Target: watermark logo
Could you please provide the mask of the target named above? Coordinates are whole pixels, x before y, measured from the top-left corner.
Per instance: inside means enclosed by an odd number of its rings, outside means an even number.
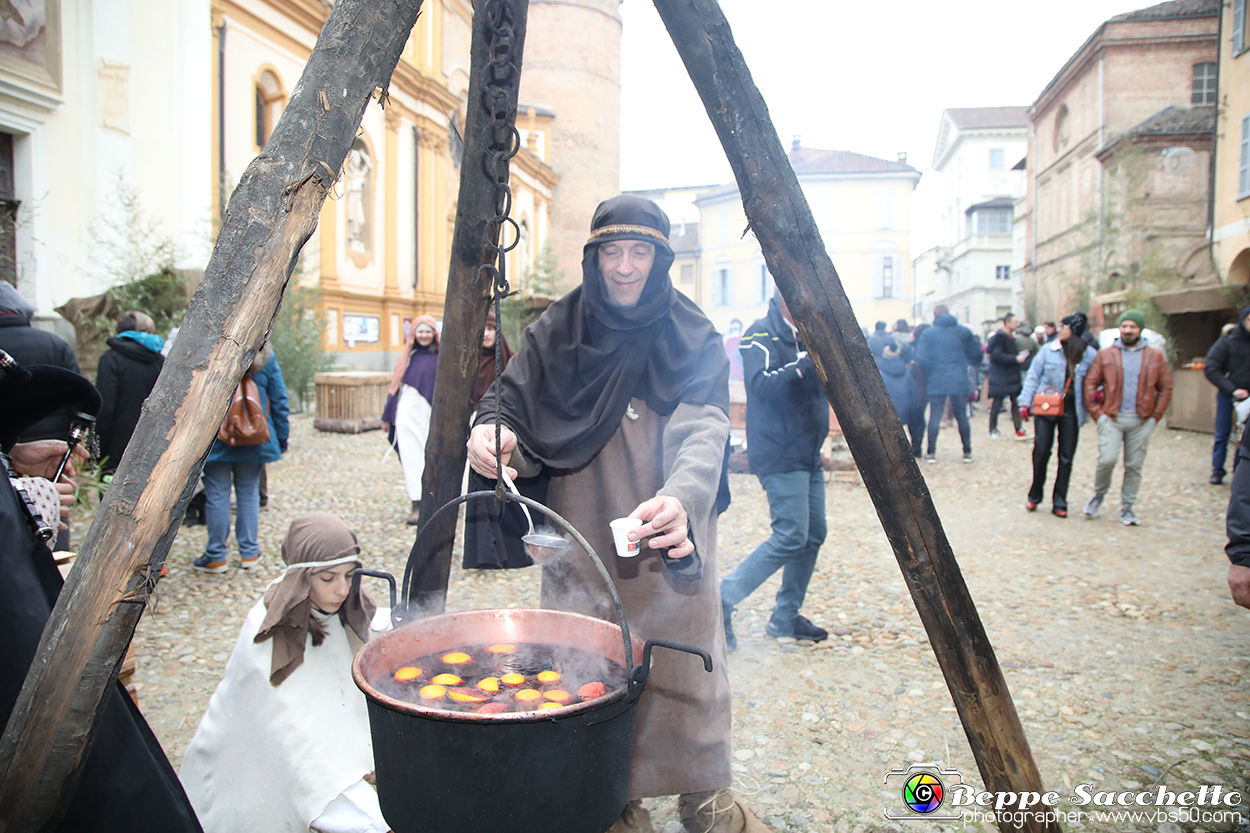
[[[920,772],[911,776],[906,782],[903,789],[903,799],[908,808],[919,814],[929,814],[938,810],[941,806],[943,799],[943,784],[939,778],[928,772]]]
[[[897,789],[902,801],[902,807],[885,807],[885,817],[894,820],[912,820],[923,818],[927,821],[956,821],[962,817],[961,811],[944,808],[949,786],[962,784],[962,775],[956,770],[948,769],[932,763],[917,763],[904,768],[893,769],[885,774],[885,783]]]

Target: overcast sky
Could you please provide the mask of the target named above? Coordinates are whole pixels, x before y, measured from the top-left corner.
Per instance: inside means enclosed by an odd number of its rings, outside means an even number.
[[[720,1],[785,148],[798,133],[805,147],[848,150],[893,160],[900,151],[925,174],[917,195],[912,257],[933,243],[926,190],[940,115],[948,107],[1029,105],[1101,22],[1116,14],[1153,4],[1128,0],[1053,0],[1047,3],[983,0],[869,2],[840,0]],[[646,0],[624,1],[621,177],[623,190],[722,183],[733,179],[723,151],[654,5]]]

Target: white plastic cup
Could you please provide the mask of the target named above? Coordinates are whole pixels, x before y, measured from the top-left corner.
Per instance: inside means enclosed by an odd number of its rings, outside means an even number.
[[[619,557],[626,558],[636,557],[639,553],[641,540],[630,541],[627,536],[629,531],[643,525],[643,521],[637,518],[627,517],[613,520],[610,522],[617,554]]]

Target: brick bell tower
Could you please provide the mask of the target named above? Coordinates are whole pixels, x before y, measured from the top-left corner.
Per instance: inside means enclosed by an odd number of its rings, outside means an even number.
[[[530,0],[520,96],[520,102],[550,108],[555,114],[551,129],[551,167],[561,177],[553,192],[551,212],[551,241],[564,274],[565,289],[580,283],[582,248],[588,235],[591,216],[599,202],[620,192],[620,180],[621,0]]]

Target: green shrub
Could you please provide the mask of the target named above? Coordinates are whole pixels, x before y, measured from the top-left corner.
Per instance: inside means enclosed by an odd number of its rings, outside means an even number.
[[[337,367],[334,357],[326,352],[324,347],[325,317],[318,309],[320,294],[318,289],[297,284],[294,277],[287,290],[270,336],[270,344],[278,361],[287,387],[293,410],[304,411],[313,395],[313,375],[333,370]]]

